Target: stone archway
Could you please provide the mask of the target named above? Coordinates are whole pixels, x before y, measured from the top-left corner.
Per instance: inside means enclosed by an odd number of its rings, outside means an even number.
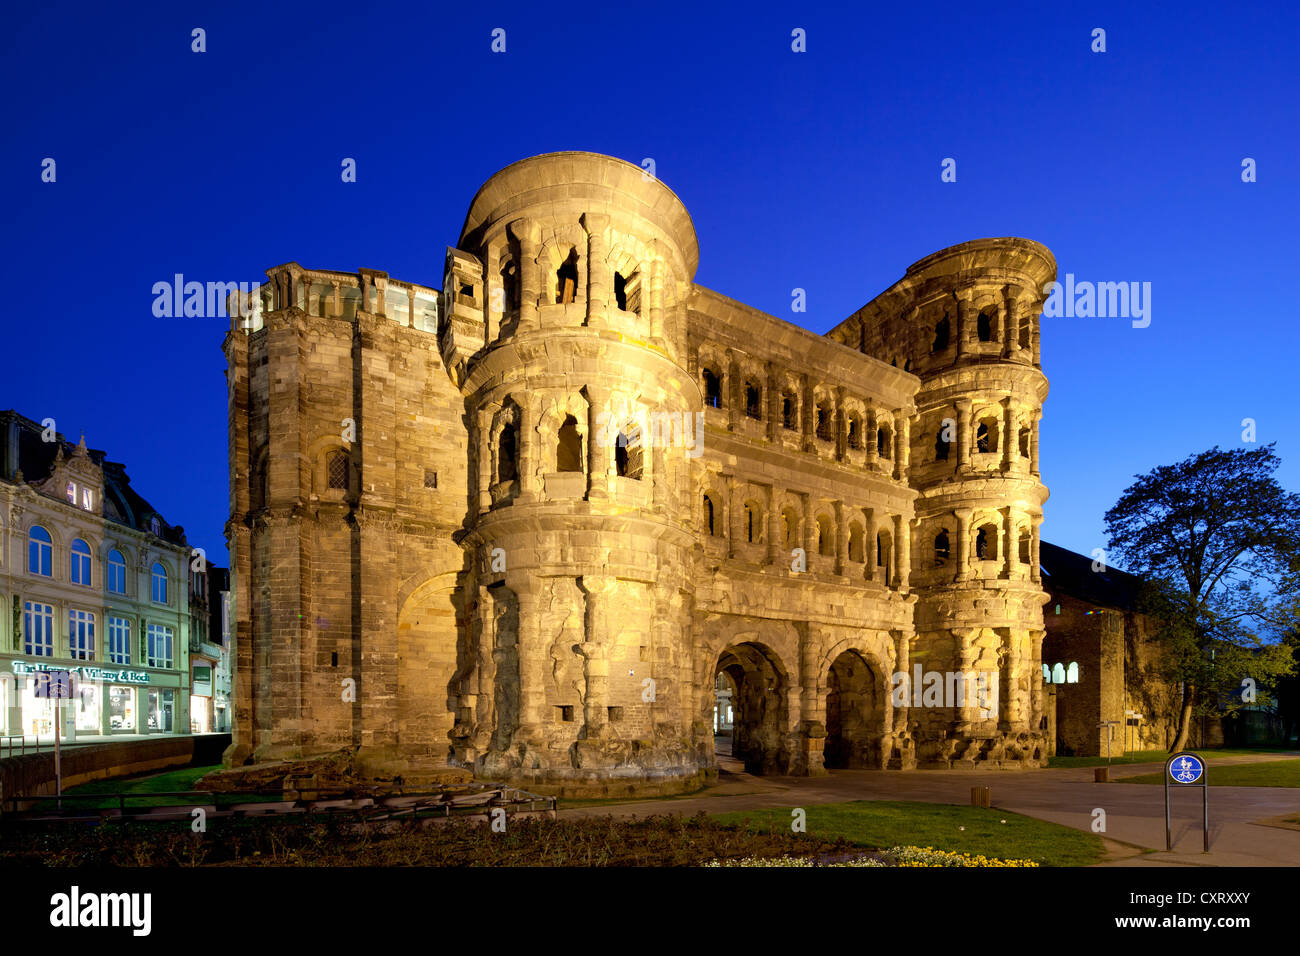
[[[886,755],[882,755],[882,741],[886,732],[886,708],[888,704],[884,681],[862,654],[852,649],[841,652],[830,664],[827,681],[824,757],[824,766],[829,769],[877,769],[883,766]]]
[[[746,771],[752,773],[783,774],[790,771],[788,695],[789,679],[780,666],[774,653],[759,643],[744,642],[727,646],[719,655],[714,674],[724,674],[735,689],[732,706],[731,755],[744,763]]]
[[[404,601],[398,616],[397,643],[397,736],[399,754],[413,771],[446,767],[452,754],[450,735],[456,716],[455,681],[458,663],[458,632],[455,599],[455,573],[448,573],[432,578],[416,588]]]

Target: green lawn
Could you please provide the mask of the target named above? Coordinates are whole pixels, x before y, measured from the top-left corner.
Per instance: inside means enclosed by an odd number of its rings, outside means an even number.
[[[885,801],[855,801],[844,803],[811,805],[807,807],[807,836],[820,840],[844,839],[858,845],[881,849],[897,845],[925,846],[1004,859],[1030,859],[1047,866],[1082,866],[1099,862],[1105,854],[1102,838],[1093,834],[995,809],[954,805]],[[746,825],[746,829],[762,833],[791,832],[791,808],[711,814],[713,820],[730,825]]]
[[[93,781],[65,790],[63,796],[126,793],[136,795],[127,801],[127,808],[161,806],[181,802],[183,798],[169,797],[151,797],[147,794],[190,791],[200,777],[223,768],[219,765],[197,767],[192,766],[165,772],[127,778],[110,778]],[[194,797],[194,802],[218,806],[272,799],[283,799],[282,794],[214,793],[209,797]],[[106,809],[118,807],[116,798],[107,797],[101,800],[80,799],[63,803],[66,808],[89,809]],[[49,799],[38,804],[37,809],[53,809],[56,801]]]
[[[1145,750],[1129,752],[1124,754],[1114,753],[1109,763],[1114,766],[1129,764],[1166,761],[1171,754],[1165,750]],[[1226,756],[1244,756],[1274,753],[1293,753],[1295,749],[1270,748],[1233,749],[1191,748],[1191,752],[1202,754],[1209,759]],[[1049,759],[1048,767],[1053,768],[1094,767],[1107,765],[1107,759],[1104,755],[1099,757],[1076,757],[1054,756]]]
[[[1212,763],[1214,752],[1204,752],[1209,759],[1208,782],[1210,786],[1300,787],[1300,759],[1284,760],[1216,767]],[[1116,778],[1115,782],[1125,783],[1158,784],[1163,783],[1164,773],[1160,772],[1124,778]]]

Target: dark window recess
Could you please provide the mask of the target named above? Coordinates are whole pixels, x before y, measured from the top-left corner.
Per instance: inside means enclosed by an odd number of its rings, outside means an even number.
[[[786,393],[782,400],[782,409],[783,425],[785,429],[792,430],[797,430],[798,426],[797,415],[797,403],[792,393]]]
[[[829,403],[820,403],[816,409],[816,424],[815,429],[817,438],[828,441],[833,440],[832,411]]]
[[[562,304],[575,302],[578,277],[578,258],[576,250],[572,250],[569,256],[562,264],[557,271],[557,279],[556,304]]]
[[[609,706],[607,709],[609,722],[618,722],[624,720],[624,708],[621,706]]]
[[[746,414],[748,418],[762,419],[761,404],[761,391],[759,387],[751,383],[745,383]]]
[[[438,477],[436,471],[426,469],[424,475],[424,487],[427,489],[437,489],[438,485]]]
[[[331,652],[331,667],[338,667],[338,652]]]
[[[330,454],[327,464],[327,470],[328,488],[332,490],[346,490],[348,486],[348,457],[344,452],[336,451]]]
[[[516,457],[517,451],[516,426],[510,423],[502,430],[499,441],[498,460],[498,482],[512,481],[516,477],[517,469]]]
[[[945,566],[950,557],[950,548],[949,537],[947,531],[943,530],[934,538],[934,562],[936,567],[940,567]]]
[[[574,705],[560,705],[556,707],[558,720],[562,722],[574,722]]]
[[[619,310],[627,311],[626,281],[621,273],[615,272],[614,277],[614,290],[616,305]]]
[[[931,349],[933,353],[942,352],[948,348],[950,340],[950,322],[946,313],[944,317],[935,325],[935,334]]]
[[[469,298],[473,298],[473,287],[471,284],[463,283],[459,287],[459,295],[464,296]]]
[[[979,342],[988,342],[992,340],[992,330],[991,319],[986,313],[981,311],[978,316],[977,321],[977,331]]]
[[[558,432],[557,439],[557,472],[582,472],[582,443],[576,418],[572,415],[567,415]]]
[[[705,369],[703,373],[705,392],[705,404],[716,408],[720,407],[721,401],[721,382],[720,378],[716,373],[709,369]]]

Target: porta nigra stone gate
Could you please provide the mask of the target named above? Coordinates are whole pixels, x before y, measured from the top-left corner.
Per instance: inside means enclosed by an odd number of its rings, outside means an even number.
[[[277,266],[257,293],[234,300],[227,338],[232,551],[237,607],[236,722],[229,766],[348,752],[360,776],[415,781],[459,771],[540,791],[579,795],[693,789],[714,775],[719,689],[729,707],[733,753],[755,773],[820,774],[827,768],[1035,767],[1047,759],[1041,672],[1043,625],[1037,537],[1047,492],[1038,475],[1038,424],[1048,384],[1039,367],[1039,313],[1056,264],[1046,247],[1020,238],[977,239],[933,254],[823,337],[695,284],[699,247],[688,211],[671,190],[633,164],[589,152],[525,158],[491,177],[472,200],[456,249],[448,249],[441,292],[367,269],[352,273]],[[931,693],[892,681],[894,673],[979,676],[995,695]]]

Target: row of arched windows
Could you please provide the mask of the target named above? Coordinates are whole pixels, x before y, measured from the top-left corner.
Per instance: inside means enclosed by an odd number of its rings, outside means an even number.
[[[53,542],[50,533],[41,525],[33,525],[28,531],[28,572],[34,575],[52,578],[53,554]],[[92,551],[86,540],[76,538],[69,547],[69,583],[91,588]],[[121,551],[112,548],[106,556],[104,587],[110,593],[126,595],[126,560]],[[151,570],[151,600],[158,604],[168,604],[168,580],[165,565],[155,562]]]
[[[1073,683],[1079,683],[1079,666],[1077,662],[1070,662],[1068,666],[1060,662],[1050,666],[1044,662],[1042,666],[1044,683],[1058,684]]]
[[[819,440],[834,441],[834,403],[828,398],[821,398],[813,407],[813,432]],[[744,414],[748,418],[758,421],[764,420],[763,405],[763,386],[751,378],[746,378],[742,384]],[[786,389],[781,394],[781,425],[787,431],[798,431],[800,427],[798,411],[800,402],[794,389]],[[702,371],[706,407],[723,408],[722,376],[706,365]],[[851,450],[862,450],[865,446],[863,421],[857,413],[851,411],[846,414],[846,443]],[[890,427],[881,425],[876,432],[877,455],[885,460],[892,457],[892,432]]]
[[[994,523],[986,523],[976,528],[973,550],[975,561],[994,561],[998,559],[998,529]],[[951,558],[951,541],[948,529],[941,529],[933,538],[933,567],[945,567]],[[1017,557],[1020,564],[1031,564],[1032,533],[1027,527],[1022,527],[1019,532],[1017,543]]]
[[[751,500],[743,504],[741,532],[747,544],[766,544],[763,508],[758,502]],[[824,557],[835,557],[836,535],[834,523],[827,513],[818,513],[813,519],[813,552]],[[803,518],[794,508],[787,507],[780,514],[781,546],[787,551],[804,545],[800,533]],[[725,537],[720,517],[720,510],[713,494],[707,493],[702,496],[702,529],[706,535],[713,537]],[[855,520],[848,523],[847,560],[854,563],[866,563],[866,530],[862,523]],[[885,568],[888,580],[892,551],[892,536],[889,531],[881,529],[876,536],[876,565]]]
[[[555,457],[557,472],[583,472],[583,441],[576,416],[567,414],[556,434]],[[617,434],[614,450],[614,458],[617,476],[641,481],[644,473],[644,456],[638,426],[630,425]],[[495,481],[501,483],[513,481],[519,474],[519,426],[514,422],[508,422],[502,428],[497,440],[496,470]]]
[[[950,313],[946,312],[934,325],[934,333],[930,350],[932,354],[942,353],[950,347],[952,338],[951,332],[952,328]],[[976,337],[979,343],[997,342],[999,338],[994,322],[994,316],[986,309],[981,309],[976,318]],[[1027,314],[1020,318],[1018,333],[1018,341],[1019,347],[1027,350],[1031,348],[1032,336],[1032,317]]]

